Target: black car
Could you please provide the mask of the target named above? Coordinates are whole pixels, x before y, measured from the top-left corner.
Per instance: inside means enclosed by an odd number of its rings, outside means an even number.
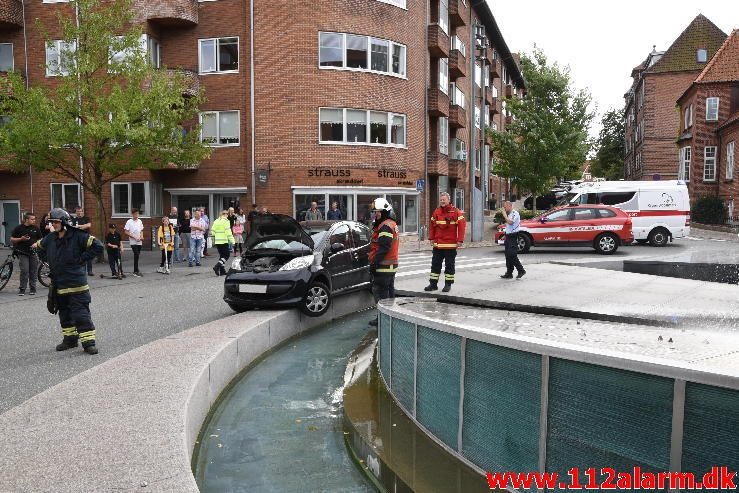
[[[278,214],[256,215],[252,224],[252,230],[245,240],[245,252],[233,261],[225,280],[224,289],[224,300],[233,310],[240,312],[255,308],[280,308],[297,306],[308,316],[321,316],[327,311],[334,296],[370,287],[369,253],[371,232],[365,225],[352,221],[314,221],[299,223],[290,216]]]

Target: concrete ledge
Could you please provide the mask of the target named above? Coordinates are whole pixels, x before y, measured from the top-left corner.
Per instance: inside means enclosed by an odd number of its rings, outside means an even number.
[[[191,458],[197,436],[212,405],[226,385],[255,358],[293,336],[318,325],[371,306],[374,302],[369,292],[363,291],[334,299],[329,314],[319,318],[306,317],[295,310],[247,312],[187,330],[133,350],[82,373],[32,398],[0,416],[0,492],[96,493],[114,491],[198,492],[191,468]]]

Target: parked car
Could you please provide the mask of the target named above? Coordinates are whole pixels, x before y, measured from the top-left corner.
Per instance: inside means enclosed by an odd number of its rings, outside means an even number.
[[[556,192],[550,192],[544,195],[536,197],[536,210],[547,210],[551,208],[556,205],[559,199],[555,193]],[[524,200],[524,208],[531,210],[533,210],[533,195]]]
[[[623,244],[629,244],[633,242],[632,224],[629,215],[617,208],[597,205],[579,206],[570,205],[556,208],[530,220],[522,220],[518,237],[517,249],[519,253],[527,253],[532,246],[590,246],[599,253],[607,255],[612,254]],[[496,233],[497,244],[503,244],[505,237],[505,227],[501,224]]]
[[[245,252],[233,260],[224,282],[224,301],[234,310],[238,312],[256,308],[280,308],[297,306],[307,315],[316,317],[325,314],[335,296],[370,287],[369,254],[371,232],[365,225],[352,221],[314,221],[299,223],[289,216],[279,214],[257,215],[252,224],[252,230],[244,241]]]
[[[606,181],[582,184],[571,189],[567,196],[567,202],[577,204],[601,204],[614,206],[624,211],[632,218],[634,237],[638,243],[649,243],[653,246],[663,246],[674,239],[690,236],[690,202],[686,182],[674,180],[670,181]]]

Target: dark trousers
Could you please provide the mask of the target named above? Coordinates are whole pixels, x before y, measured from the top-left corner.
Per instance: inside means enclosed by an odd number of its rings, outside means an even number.
[[[86,266],[88,275],[92,275],[93,274],[92,265],[92,260],[88,260],[86,263]]]
[[[217,244],[216,247],[218,251],[219,257],[219,261],[220,263],[225,265],[225,262],[229,259],[230,255],[230,251],[229,244],[227,243],[225,244]]]
[[[38,269],[37,257],[35,255],[19,253],[17,258],[20,266],[20,289],[25,290],[26,286],[29,285],[31,290],[35,292]]]
[[[430,277],[430,282],[435,285],[437,284],[441,274],[442,262],[444,265],[444,274],[445,284],[453,284],[455,271],[455,262],[457,253],[457,249],[438,249],[434,248],[432,255],[432,261]]]
[[[395,297],[395,291],[394,287],[395,273],[375,273],[372,280],[372,293],[376,301]]]
[[[161,254],[160,267],[164,267],[166,261],[168,266],[171,265],[172,261],[172,254],[173,252],[165,248],[165,249],[161,250]]]
[[[520,273],[525,271],[517,255],[517,241],[518,233],[514,233],[512,234],[506,234],[504,243],[506,263],[506,274],[511,275],[513,272],[514,268]]]
[[[109,265],[111,270],[112,276],[117,276],[118,272],[118,261],[120,257],[120,251],[116,249],[112,250],[108,250],[108,255]]]
[[[140,245],[131,245],[131,247],[133,254],[134,268],[134,272],[137,273],[139,272],[139,258],[142,246]]]
[[[95,345],[96,336],[94,324],[93,324],[89,307],[91,300],[90,291],[84,292],[57,296],[58,313],[63,335],[66,341],[80,341],[84,347]]]

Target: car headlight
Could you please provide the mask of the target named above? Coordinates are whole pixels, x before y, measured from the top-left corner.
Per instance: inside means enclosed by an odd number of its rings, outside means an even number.
[[[237,257],[235,258],[234,258],[231,264],[231,269],[234,270],[240,271],[241,269],[242,260],[241,257]]]
[[[282,266],[279,270],[284,271],[295,270],[305,268],[309,266],[313,263],[314,259],[314,255],[308,255],[306,256],[298,257],[291,260],[287,263]]]

